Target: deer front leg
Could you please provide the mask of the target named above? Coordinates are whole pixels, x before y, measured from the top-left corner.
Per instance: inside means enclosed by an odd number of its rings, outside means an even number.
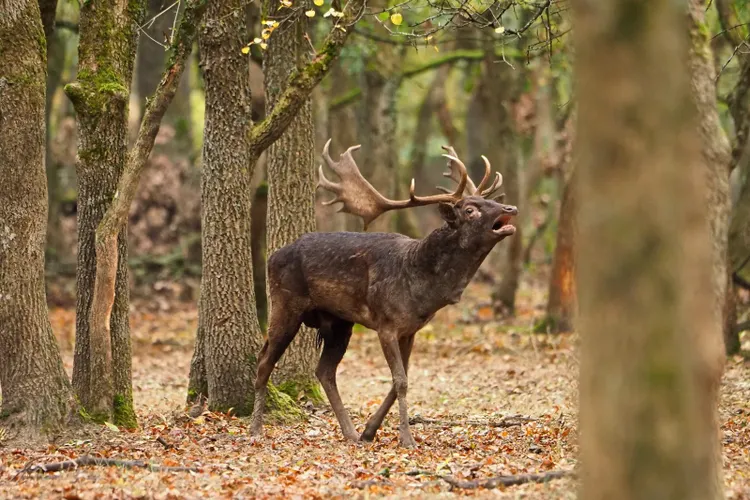
[[[396,333],[389,332],[379,333],[379,337],[384,354],[392,374],[393,381],[393,385],[399,405],[399,432],[401,445],[405,447],[415,447],[416,443],[410,431],[408,415],[407,401],[408,379],[400,351],[398,337]]]
[[[364,441],[372,441],[381,426],[384,419],[397,398],[395,385],[392,385],[390,390],[381,405],[368,421],[362,434],[360,439]],[[399,341],[399,347],[402,361],[406,375],[408,376],[409,361],[415,337],[413,334],[406,337],[402,337]]]
[[[340,397],[336,381],[336,370],[346,351],[352,332],[352,324],[334,324],[332,331],[324,337],[324,347],[315,373],[321,384],[327,396],[345,438],[354,441],[358,441],[358,435]]]

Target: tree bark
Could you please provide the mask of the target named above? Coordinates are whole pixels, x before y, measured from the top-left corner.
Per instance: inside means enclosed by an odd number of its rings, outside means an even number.
[[[729,312],[727,305],[727,286],[729,282],[727,268],[729,219],[731,208],[729,193],[729,178],[731,159],[731,147],[718,115],[716,91],[716,74],[705,18],[706,1],[702,0],[691,0],[689,4],[689,30],[692,43],[690,53],[691,86],[700,121],[701,157],[703,161],[705,180],[707,188],[707,199],[708,215],[711,227],[712,256],[714,307],[717,323],[722,326],[725,339],[730,339],[734,333],[733,328],[725,318],[725,313]]]
[[[549,333],[556,333],[573,331],[577,305],[576,298],[575,273],[575,259],[574,250],[575,246],[576,226],[575,221],[577,208],[575,170],[575,165],[570,165],[571,172],[565,181],[559,213],[556,242],[549,288],[547,308],[546,312],[547,316],[542,328],[537,329]]]
[[[135,197],[140,177],[154,144],[163,117],[177,90],[178,85],[187,63],[196,34],[196,28],[206,8],[206,0],[191,0],[187,5],[182,21],[170,47],[169,64],[152,98],[147,106],[135,144],[128,157],[127,164],[117,184],[117,194],[112,201],[97,228],[95,235],[95,266],[94,289],[90,310],[89,333],[92,338],[109,337],[109,324],[111,312],[116,305],[116,274],[119,267],[127,265],[126,256],[119,252],[117,235],[126,229],[129,211]],[[114,401],[114,414],[123,414],[124,406],[128,401],[116,394]],[[129,412],[135,420],[131,399]],[[117,352],[113,351],[113,355],[117,357]]]
[[[381,44],[366,57],[364,70],[361,76],[362,99],[359,111],[359,129],[362,147],[360,168],[363,176],[380,192],[386,197],[394,199],[396,195],[398,176],[398,150],[396,134],[396,95],[401,82],[401,63],[403,59],[402,48],[392,44]],[[375,219],[366,229],[370,232],[388,232],[392,229],[394,221],[394,213],[388,212]],[[373,8],[382,8],[386,4],[376,2]]]
[[[73,385],[82,404],[95,420],[113,419],[116,424],[131,428],[137,425],[132,400],[131,365],[131,345],[128,319],[129,293],[127,258],[127,231],[125,227],[118,235],[117,253],[120,257],[114,279],[114,301],[104,332],[92,332],[90,321],[95,282],[96,264],[95,231],[116,191],[118,180],[125,166],[127,147],[128,104],[138,35],[137,26],[142,22],[144,5],[142,0],[119,2],[112,0],[94,0],[81,5],[79,28],[79,64],[77,80],[64,88],[76,111],[79,134],[77,171],[79,198],[77,207],[78,225],[78,248],[75,358],[73,374]]]
[[[579,185],[578,240],[577,266],[582,344],[580,427],[583,471],[582,499],[723,499],[717,421],[718,391],[724,358],[720,332],[715,315],[705,175],[700,153],[699,121],[691,94],[684,6],[678,2],[641,3],[622,0],[607,2],[576,0],[573,4],[576,29],[574,33],[577,69],[578,121],[576,166]]]
[[[315,207],[316,189],[315,143],[312,102],[307,98],[288,128],[269,148],[267,166],[268,195],[266,235],[267,255],[291,243],[303,234],[316,231]],[[277,102],[291,72],[303,69],[310,48],[304,37],[308,18],[301,9],[291,18],[286,14],[280,15],[279,21],[283,23],[275,32],[264,55],[263,65],[266,91],[266,113],[269,114]],[[316,330],[302,325],[297,335],[285,352],[273,374],[273,380],[281,390],[296,400],[300,392],[318,399],[320,393],[314,372],[319,358],[319,350],[316,346]],[[264,19],[274,19],[278,8],[278,0],[266,0],[263,5]],[[270,308],[275,307],[271,299]]]
[[[266,291],[266,264],[267,244],[266,239],[267,231],[268,197],[268,182],[262,182],[255,191],[251,209],[251,250],[253,265],[254,286],[258,319],[262,330],[266,330],[268,319],[268,297]]]
[[[74,398],[49,321],[44,286],[44,260],[47,214],[47,189],[45,175],[45,118],[46,54],[41,16],[38,3],[27,0],[9,0],[0,5],[0,43],[4,60],[14,63],[0,65],[0,197],[0,279],[0,388],[2,392],[0,403],[0,426],[17,428],[27,437],[54,431],[66,423],[74,406]]]
[[[246,7],[246,0],[233,0],[225,2],[211,2],[207,9],[199,37],[201,65],[205,82],[205,117],[202,177],[202,245],[203,267],[199,305],[199,327],[191,373],[191,391],[205,387],[210,409],[221,411],[232,409],[236,415],[248,415],[252,408],[252,383],[254,378],[255,354],[259,351],[261,334],[255,307],[250,239],[251,171],[257,159],[250,151],[251,111],[248,58],[240,52],[246,41],[247,31],[243,16],[235,15]],[[205,380],[195,371],[202,366],[205,371]]]

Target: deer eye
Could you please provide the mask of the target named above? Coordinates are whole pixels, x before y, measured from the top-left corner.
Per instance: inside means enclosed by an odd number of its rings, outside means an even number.
[[[466,214],[469,215],[473,214],[475,211],[473,207],[468,207],[466,210]]]

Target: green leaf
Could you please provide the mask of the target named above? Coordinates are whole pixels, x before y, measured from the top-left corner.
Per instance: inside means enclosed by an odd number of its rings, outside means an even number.
[[[111,430],[115,432],[119,432],[119,428],[115,425],[112,423],[108,421],[105,421],[104,424]]]

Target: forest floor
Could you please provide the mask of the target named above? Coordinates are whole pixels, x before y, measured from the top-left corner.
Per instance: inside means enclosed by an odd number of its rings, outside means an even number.
[[[131,322],[134,342],[133,379],[140,429],[132,432],[101,426],[91,433],[65,436],[47,447],[25,448],[17,443],[0,449],[0,498],[354,498],[449,497],[459,495],[505,498],[576,499],[577,481],[567,478],[490,490],[454,488],[440,476],[469,480],[501,475],[575,469],[578,449],[576,444],[578,356],[576,335],[530,335],[530,327],[542,312],[544,293],[526,284],[521,292],[516,318],[503,324],[489,321],[489,310],[479,302],[489,294],[485,285],[472,284],[459,304],[441,311],[431,325],[418,334],[410,369],[409,400],[411,417],[424,422],[411,425],[418,447],[409,451],[398,447],[397,412],[392,410],[373,444],[355,444],[345,441],[327,404],[307,408],[307,421],[286,425],[266,425],[264,438],[249,437],[247,420],[206,413],[193,420],[183,407],[198,312],[194,305],[134,301]],[[750,361],[738,356],[728,361],[723,383],[720,412],[727,498],[750,499]],[[338,372],[339,388],[359,431],[389,390],[390,376],[374,332],[356,331]],[[18,474],[27,464],[56,462],[85,455],[147,461],[160,465],[200,467],[200,472],[161,472],[113,467],[84,467],[66,472]],[[51,316],[63,350],[67,371],[71,371],[74,312],[68,308],[53,308]],[[505,419],[517,425],[497,426]],[[506,419],[520,414],[524,419]]]

